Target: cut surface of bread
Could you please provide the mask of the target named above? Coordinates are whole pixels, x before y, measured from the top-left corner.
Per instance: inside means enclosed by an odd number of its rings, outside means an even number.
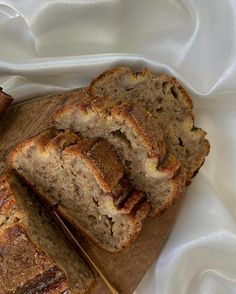
[[[33,197],[28,187],[12,172],[0,178],[0,252],[1,256],[0,261],[0,293],[43,293],[57,294],[80,293],[88,293],[94,281],[93,275],[90,269],[63,237],[56,227],[51,218],[46,214],[44,209]]]
[[[12,98],[11,96],[2,91],[2,89],[0,86],[0,118],[1,116],[6,110],[11,103],[13,99]]]
[[[156,75],[152,74],[146,69],[142,72],[137,73],[126,67],[120,67],[107,71],[91,82],[88,92],[92,97],[100,97],[109,96],[118,101],[122,101],[128,99],[140,104],[154,116],[158,121],[163,130],[170,153],[174,155],[180,162],[186,176],[186,185],[190,184],[192,179],[203,163],[206,155],[208,154],[210,147],[209,143],[205,138],[206,132],[201,129],[194,126],[193,105],[191,99],[181,85],[177,82],[175,78],[164,74]]]
[[[50,129],[16,146],[9,157],[11,166],[28,182],[37,193],[52,205],[70,222],[78,228],[100,246],[108,251],[113,252],[119,251],[130,244],[137,236],[142,226],[142,222],[149,212],[149,207],[144,193],[133,189],[123,174],[124,170],[122,164],[106,140],[99,138],[89,139],[83,138],[71,131],[58,131],[54,129]]]
[[[99,136],[107,139],[116,151],[120,159],[123,163],[128,177],[134,186],[141,190],[145,191],[152,207],[152,215],[156,215],[162,212],[172,204],[173,200],[181,194],[185,183],[183,173],[178,162],[173,155],[169,152],[164,138],[164,134],[157,121],[151,114],[138,104],[131,101],[123,101],[119,103],[111,97],[101,97],[96,99],[89,97],[80,102],[69,105],[59,111],[54,117],[54,126],[59,129],[71,129],[85,136],[92,138]]]

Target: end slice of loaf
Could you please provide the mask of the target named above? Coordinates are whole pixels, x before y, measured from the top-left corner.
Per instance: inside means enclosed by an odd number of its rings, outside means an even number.
[[[196,174],[203,163],[206,155],[208,154],[210,147],[209,143],[205,138],[206,132],[201,129],[194,126],[193,104],[191,99],[187,93],[174,77],[171,77],[165,74],[157,75],[151,74],[146,68],[143,72],[137,73],[128,68],[120,67],[108,71],[103,73],[90,84],[88,92],[91,96],[96,97],[110,96],[119,101],[129,99],[141,105],[151,113],[158,121],[164,132],[167,144],[170,151],[180,162],[186,175],[186,185],[190,184],[192,179]]]
[[[88,293],[94,281],[93,275],[89,268],[68,243],[64,239],[51,219],[45,212],[44,208],[35,200],[30,191],[20,179],[12,173],[1,177],[0,182],[0,250],[1,254],[0,263],[1,272],[0,279],[0,293],[46,293],[53,294],[62,293],[66,294],[71,293]]]
[[[52,205],[70,222],[91,238],[96,243],[108,251],[113,252],[119,251],[130,244],[137,236],[141,229],[143,220],[147,215],[149,211],[149,206],[146,200],[146,196],[143,192],[135,191],[123,175],[124,170],[122,164],[106,140],[98,138],[90,139],[83,139],[78,135],[70,131],[65,132],[50,129],[17,146],[12,152],[10,156],[10,161],[11,165],[20,175],[24,177],[34,190]]]
[[[110,97],[101,97],[96,99],[92,98],[87,98],[80,102],[66,106],[57,112],[54,116],[54,126],[59,129],[71,129],[85,136],[92,138],[98,136],[106,138],[109,142],[113,146],[124,165],[129,179],[134,186],[145,191],[152,208],[152,215],[159,214],[172,204],[173,200],[181,194],[185,183],[183,174],[178,161],[169,151],[165,142],[164,134],[157,121],[151,114],[138,104],[128,100],[119,103],[114,99]]]
[[[2,91],[2,89],[0,86],[0,118],[1,116],[6,110],[11,103],[13,99],[12,98],[11,96]]]

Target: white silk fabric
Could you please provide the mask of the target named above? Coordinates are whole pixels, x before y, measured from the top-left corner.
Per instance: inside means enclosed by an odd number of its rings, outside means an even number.
[[[236,294],[236,149],[236,2],[231,0],[99,0],[6,0],[0,2],[0,85],[18,101],[46,94],[88,85],[89,81],[108,68],[120,65],[130,66],[137,71],[149,66],[153,73],[165,72],[177,77],[190,93],[193,99],[197,125],[207,130],[211,146],[211,151],[204,165],[188,190],[186,199],[170,236],[159,258],[148,271],[135,294]]]

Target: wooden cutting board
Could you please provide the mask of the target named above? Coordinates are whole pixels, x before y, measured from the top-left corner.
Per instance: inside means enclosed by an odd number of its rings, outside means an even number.
[[[149,267],[158,257],[171,229],[184,197],[180,197],[170,209],[158,218],[150,218],[146,220],[142,231],[138,239],[128,248],[122,252],[117,254],[112,254],[105,252],[94,245],[89,241],[84,239],[78,234],[78,238],[86,250],[94,259],[103,271],[106,276],[115,288],[122,294],[131,294],[137,287]],[[85,93],[85,89],[77,89],[71,91],[33,99],[24,103],[15,104],[11,106],[0,122],[0,172],[6,171],[6,158],[8,153],[14,145],[28,137],[32,136],[45,129],[50,123],[52,114],[60,107],[71,102],[79,100]],[[92,294],[106,294],[111,293],[97,276],[97,283],[93,290]]]

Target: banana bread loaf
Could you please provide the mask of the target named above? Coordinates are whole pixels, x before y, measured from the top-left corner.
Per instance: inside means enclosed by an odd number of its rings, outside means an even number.
[[[0,182],[0,277],[0,294],[13,293],[44,293],[57,294],[61,293],[65,294],[72,293],[88,293],[94,281],[93,275],[89,268],[73,249],[65,240],[43,208],[35,199],[27,186],[19,180],[18,176],[12,173],[1,177]]]
[[[59,131],[50,129],[16,146],[9,157],[11,166],[26,180],[39,195],[56,207],[59,212],[73,224],[92,239],[96,243],[108,251],[113,252],[119,251],[131,243],[137,236],[142,226],[142,222],[150,210],[144,193],[134,190],[123,174],[123,166],[109,145],[106,140],[98,138],[90,139],[83,139],[79,135],[69,131]]]

